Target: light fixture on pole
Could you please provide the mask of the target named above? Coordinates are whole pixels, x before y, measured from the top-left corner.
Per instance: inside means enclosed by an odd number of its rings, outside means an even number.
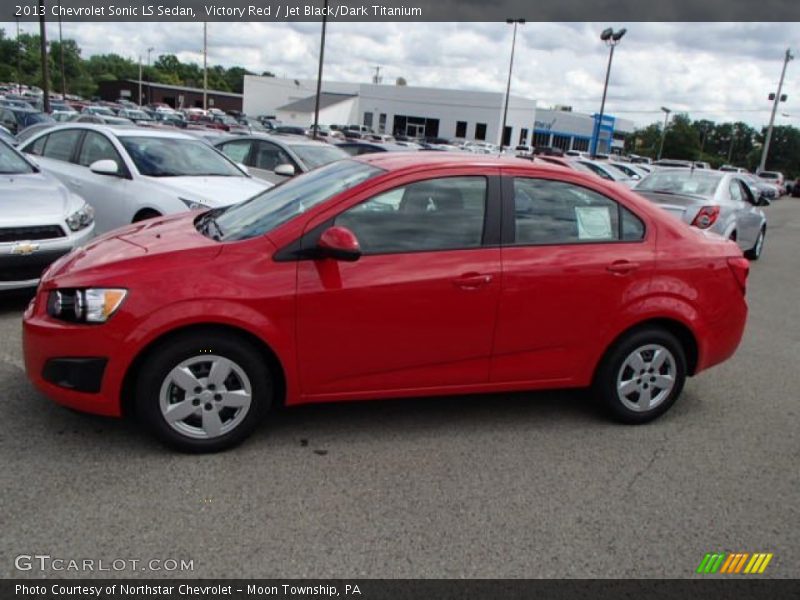
[[[592,140],[591,156],[594,158],[597,153],[607,92],[614,51],[615,48],[627,31],[625,28],[615,31],[611,28],[607,28],[601,33],[600,38],[609,48],[609,55],[602,98],[599,116],[595,124],[594,133]]]
[[[324,0],[324,4],[321,33],[319,61],[318,68],[318,74],[316,90],[315,109],[313,131],[313,139],[318,139],[320,101],[323,69],[326,30],[328,7],[328,0]]]
[[[60,60],[61,82],[62,100],[66,101],[66,81],[65,72],[64,49],[62,30],[61,5],[61,0],[58,0],[58,10],[59,38]]]
[[[774,101],[770,119],[760,161],[758,172],[765,170],[772,135],[775,116],[779,102],[786,102],[787,96],[781,94],[784,79],[788,62],[794,58],[789,48],[787,48],[785,54],[783,66],[777,92],[776,94],[770,94],[769,99]]]
[[[505,145],[505,135],[507,123],[507,117],[509,104],[510,90],[513,66],[517,29],[517,24],[525,24],[525,19],[509,19],[505,19],[507,24],[513,24],[513,29],[512,44],[505,99],[502,125],[500,133],[500,153],[502,153]]]
[[[661,160],[668,125],[669,117],[672,111],[668,108],[662,106],[661,109],[665,114],[665,119],[660,144],[657,160]]]

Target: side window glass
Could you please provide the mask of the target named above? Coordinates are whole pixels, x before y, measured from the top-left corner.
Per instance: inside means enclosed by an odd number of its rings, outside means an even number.
[[[46,141],[49,136],[42,136],[35,141],[24,149],[24,152],[38,156],[42,156]]]
[[[350,229],[358,237],[364,255],[464,249],[481,247],[486,207],[487,179],[471,176],[434,179],[417,182],[382,193],[344,212],[336,218],[335,223]]]
[[[290,164],[298,168],[288,155],[279,147],[273,144],[266,142],[259,142],[257,148],[253,166],[256,168],[271,171],[280,165],[285,164]]]
[[[221,151],[229,158],[235,162],[244,164],[249,154],[252,142],[249,140],[240,140],[231,142],[221,145]],[[257,165],[251,164],[250,166],[255,166]]]
[[[644,239],[645,229],[644,223],[635,215],[627,209],[623,207],[620,207],[622,216],[622,241],[639,241]]]
[[[742,199],[747,202],[753,204],[755,203],[755,198],[750,187],[742,181],[738,181],[740,186],[742,195]]]
[[[72,129],[61,131],[51,133],[48,137],[47,142],[44,148],[43,157],[64,161],[69,161],[72,157],[76,145],[81,136],[81,130]]]
[[[598,193],[583,187],[563,182],[542,179],[516,178],[514,182],[515,228],[515,244],[522,245],[566,244],[620,241],[620,206],[614,201]],[[630,212],[626,218],[624,210],[623,215],[622,239],[641,239],[644,234],[644,224]]]
[[[741,202],[745,200],[742,195],[742,191],[739,185],[737,180],[732,179],[729,186],[729,190],[732,200],[736,202]]]
[[[101,134],[94,132],[87,132],[85,137],[79,154],[78,161],[81,166],[89,167],[93,163],[100,160],[113,160],[117,165],[118,169],[121,169],[122,162],[116,150],[108,139]]]

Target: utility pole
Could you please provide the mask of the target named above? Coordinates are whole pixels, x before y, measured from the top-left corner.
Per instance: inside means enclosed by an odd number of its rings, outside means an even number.
[[[43,103],[43,110],[46,114],[50,112],[49,81],[49,64],[47,48],[47,44],[45,20],[45,12],[46,8],[43,0],[39,0],[40,45],[41,49],[42,77]]]
[[[778,105],[780,101],[785,101],[786,97],[781,95],[782,87],[788,62],[794,58],[789,48],[787,48],[785,54],[783,66],[778,88],[777,92],[774,96],[773,106],[766,136],[759,167],[758,172],[765,170],[773,129],[774,121]]]
[[[328,7],[328,0],[324,0],[324,7],[322,21],[320,49],[317,84],[316,90],[315,109],[313,132],[313,139],[318,139],[320,101],[323,70],[324,53]]]
[[[66,82],[65,73],[64,52],[64,48],[62,30],[61,5],[61,0],[58,0],[59,16],[58,15],[59,33],[60,63],[61,81],[62,100],[66,100]]]
[[[152,103],[152,90],[151,81],[149,75],[151,60],[151,53],[154,49],[154,47],[148,47],[147,50],[147,61],[148,77],[147,96],[148,104]]]
[[[730,164],[732,160],[732,156],[735,142],[736,136],[738,129],[736,125],[737,124],[733,124],[731,130],[731,137],[730,141],[728,154],[727,159],[728,164]]]
[[[208,99],[207,97],[208,93],[208,83],[207,60],[207,22],[204,22],[204,34],[203,57],[203,109],[206,110],[208,109],[207,103]]]

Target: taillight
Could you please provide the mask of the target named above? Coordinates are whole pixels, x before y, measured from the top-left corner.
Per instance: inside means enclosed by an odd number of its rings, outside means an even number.
[[[703,206],[699,211],[693,221],[692,225],[701,229],[706,229],[712,226],[718,218],[720,211],[720,206]]]
[[[737,257],[735,258],[728,258],[728,264],[732,272],[734,277],[739,285],[743,294],[746,292],[746,284],[750,266],[748,259],[741,257]]]

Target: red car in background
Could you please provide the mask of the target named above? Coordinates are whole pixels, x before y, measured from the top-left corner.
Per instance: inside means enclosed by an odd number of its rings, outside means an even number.
[[[188,451],[218,451],[244,440],[273,406],[360,399],[589,387],[617,419],[630,423],[646,422],[665,412],[679,396],[686,378],[729,358],[740,343],[746,318],[745,289],[749,265],[735,243],[685,225],[635,194],[592,176],[535,161],[441,153],[382,153],[325,165],[236,206],[149,220],[111,232],[52,264],[24,316],[24,350],[27,373],[38,388],[61,404],[83,411],[116,416],[135,411],[162,441]]]

